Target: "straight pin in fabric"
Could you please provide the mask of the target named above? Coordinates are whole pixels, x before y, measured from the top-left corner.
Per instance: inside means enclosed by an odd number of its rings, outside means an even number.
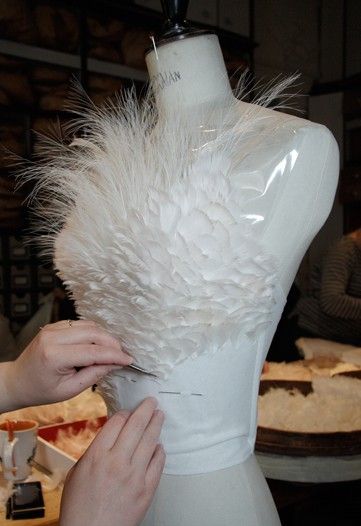
[[[126,365],[126,369],[130,369],[135,371],[152,377],[157,378],[157,376],[156,374],[146,370],[143,368],[135,364],[131,364],[127,366]]]
[[[157,61],[159,60],[159,59],[156,46],[154,36],[152,35],[150,35],[150,38],[152,42],[155,54]]]
[[[200,396],[204,396],[200,393],[195,393],[181,392],[163,391],[159,391],[159,394],[166,394],[183,395]]]

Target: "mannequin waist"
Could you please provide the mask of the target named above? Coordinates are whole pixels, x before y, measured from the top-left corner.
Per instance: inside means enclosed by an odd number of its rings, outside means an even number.
[[[260,371],[263,355],[260,349],[259,341],[252,341],[245,337],[234,347],[230,344],[213,354],[205,353],[194,359],[190,358],[175,368],[167,380],[162,380],[123,370],[115,371],[108,376],[103,386],[103,393],[110,415],[120,409],[134,410],[145,397],[152,396],[158,400],[159,408],[166,414],[161,439],[167,455],[166,466],[164,472],[170,474],[188,474],[205,473],[232,466],[245,460],[253,451],[256,427],[257,397]]]

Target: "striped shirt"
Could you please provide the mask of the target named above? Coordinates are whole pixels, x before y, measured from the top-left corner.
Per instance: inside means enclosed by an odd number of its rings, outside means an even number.
[[[319,337],[344,341],[353,340],[358,344],[359,339],[361,344],[361,246],[352,237],[344,236],[337,244],[333,246],[324,259],[320,268],[314,270],[311,277],[311,291],[310,295],[300,300],[297,309],[299,314],[298,323],[300,327]]]

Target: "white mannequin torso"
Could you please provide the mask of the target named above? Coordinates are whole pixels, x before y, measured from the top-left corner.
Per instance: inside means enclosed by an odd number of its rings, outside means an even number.
[[[169,379],[156,381],[124,371],[115,372],[103,384],[111,413],[121,406],[131,410],[146,396],[155,395],[166,414],[163,436],[168,464],[144,526],[275,526],[280,523],[264,479],[252,454],[255,440],[257,395],[261,369],[288,291],[304,252],[330,211],[337,181],[337,147],[330,133],[322,126],[257,106],[234,100],[216,36],[204,34],[165,44],[146,56],[156,98],[160,130],[180,112],[185,129],[176,128],[186,148],[178,148],[177,141],[171,142],[176,163],[166,164],[154,152],[154,143],[167,157],[167,140],[153,128],[154,142],[135,129],[137,141],[125,134],[130,130],[111,116],[116,134],[106,121],[97,125],[100,135],[74,141],[74,148],[84,149],[85,163],[70,181],[66,171],[64,181],[76,197],[70,205],[66,224],[55,240],[55,262],[63,279],[74,295],[80,314],[104,324],[145,364],[156,366],[168,365],[173,351],[184,360],[171,363]],[[188,149],[187,134],[199,129],[203,147],[191,142]],[[178,169],[183,155],[189,162],[184,173]],[[228,139],[219,145],[217,136],[225,131]],[[241,133],[232,125],[240,122]],[[157,177],[165,171],[167,178]]]
[[[267,194],[267,200],[263,203],[265,215],[272,208],[277,208],[277,212],[267,219],[267,232],[265,242],[270,253],[275,255],[283,265],[280,278],[285,295],[287,295],[301,260],[311,241],[328,216],[334,197],[338,179],[339,157],[337,143],[327,128],[300,118],[265,108],[257,107],[256,136],[252,135],[244,147],[251,156],[254,151],[253,161],[248,162],[249,170],[269,174],[270,168],[270,158],[274,160],[271,170],[278,166],[278,172],[282,171],[282,192],[273,198],[272,204],[268,199],[271,195]],[[217,37],[211,34],[198,36],[164,45],[145,56],[150,78],[156,94],[156,102],[161,118],[170,118],[175,108],[191,116],[201,108],[203,115],[207,113],[207,106],[231,107],[235,103]],[[253,112],[252,105],[238,100],[237,107],[240,117],[246,112]],[[280,152],[280,144],[285,153],[284,157]],[[287,231],[287,236],[280,234]]]
[[[255,209],[254,201],[249,202],[249,213],[264,217],[259,226],[259,234],[266,250],[275,257],[280,264],[278,276],[283,292],[286,297],[296,274],[299,264],[311,241],[320,228],[330,212],[337,184],[338,174],[338,149],[333,137],[326,128],[302,119],[263,108],[257,108],[257,116],[263,116],[256,124],[257,132],[251,134],[244,146],[248,156],[243,163],[242,170],[264,179],[275,191],[265,191],[263,197],[259,198]],[[243,463],[226,469],[199,475],[163,475],[154,503],[144,522],[144,526],[215,526],[223,523],[229,526],[272,526],[279,523],[268,489],[253,456]],[[197,104],[204,106],[218,99],[220,105],[233,105],[232,96],[221,55],[215,36],[202,36],[168,44],[147,56],[147,62],[151,79],[163,71],[177,71],[180,78],[174,83],[157,90],[157,103],[165,119],[175,103],[178,108],[179,100],[183,101],[186,111],[193,113]],[[240,115],[253,109],[242,101],[236,104]],[[268,336],[268,345],[263,350],[262,363],[276,327],[275,323]]]

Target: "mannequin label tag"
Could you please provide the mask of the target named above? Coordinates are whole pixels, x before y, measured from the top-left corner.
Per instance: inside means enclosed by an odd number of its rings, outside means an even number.
[[[159,91],[181,80],[181,73],[178,71],[164,71],[166,72],[161,72],[151,78],[150,82],[152,87],[154,91]]]

